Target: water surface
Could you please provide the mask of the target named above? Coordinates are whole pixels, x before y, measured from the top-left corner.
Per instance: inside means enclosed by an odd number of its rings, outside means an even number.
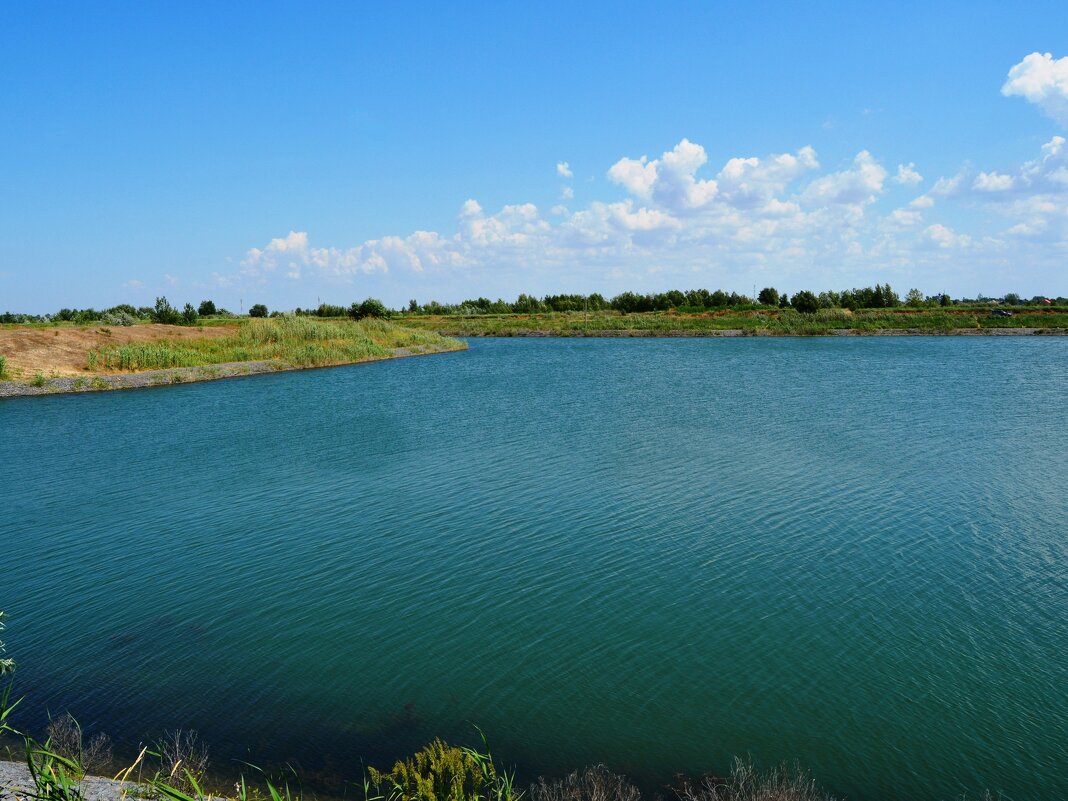
[[[71,712],[131,745],[178,726],[199,729],[220,765],[235,757],[296,762],[308,776],[360,776],[360,757],[380,766],[438,735],[470,742],[472,721],[488,731],[496,752],[529,776],[601,761],[653,785],[677,772],[723,771],[736,753],[765,764],[798,759],[828,788],[856,799],[943,798],[988,787],[1022,800],[1068,796],[1068,341],[1036,338],[715,339],[711,340],[474,340],[466,353],[144,391],[11,400],[0,403],[0,484],[3,488],[0,606],[13,617],[6,638],[28,704]]]

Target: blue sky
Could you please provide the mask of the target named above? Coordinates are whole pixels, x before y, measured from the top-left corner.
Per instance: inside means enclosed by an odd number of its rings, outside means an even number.
[[[161,293],[178,303],[211,298],[233,309],[258,301],[280,309],[377,296],[388,302],[576,291],[655,291],[673,287],[827,289],[882,282],[955,295],[1068,292],[1068,4],[943,3],[889,4],[467,4],[61,3],[3,4],[0,21],[0,309],[46,312],[62,306],[145,304]]]

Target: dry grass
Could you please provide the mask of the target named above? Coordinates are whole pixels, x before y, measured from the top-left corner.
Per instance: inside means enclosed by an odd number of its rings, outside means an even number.
[[[603,765],[596,765],[570,774],[564,778],[549,782],[542,778],[535,784],[531,786],[530,793],[531,801],[641,801],[642,797],[640,791],[623,776],[612,773]]]
[[[821,791],[811,777],[798,767],[784,765],[763,773],[756,770],[751,762],[735,759],[729,778],[723,779],[708,777],[697,785],[686,784],[676,792],[680,801],[834,801],[833,797]]]
[[[66,713],[51,720],[47,729],[47,746],[55,753],[77,764],[86,775],[100,775],[113,763],[111,740],[105,734],[99,733],[90,739],[86,738],[80,725],[72,715]]]

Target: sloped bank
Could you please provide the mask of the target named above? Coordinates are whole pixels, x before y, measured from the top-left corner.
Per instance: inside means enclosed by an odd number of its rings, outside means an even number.
[[[294,365],[276,360],[247,361],[143,371],[134,373],[80,377],[41,378],[32,382],[16,381],[0,381],[0,398],[159,387],[296,370],[321,369],[416,356],[453,352],[462,348],[427,345],[422,346],[394,348],[389,356],[365,358],[357,361],[307,366]]]

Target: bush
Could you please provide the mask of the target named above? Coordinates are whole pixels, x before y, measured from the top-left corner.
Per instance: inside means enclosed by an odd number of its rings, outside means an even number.
[[[51,720],[47,728],[47,747],[54,753],[77,764],[85,775],[98,775],[112,764],[112,749],[110,740],[105,734],[99,733],[90,740],[86,741],[81,727],[73,716],[67,713]]]
[[[159,746],[161,772],[168,777],[168,785],[180,791],[188,793],[194,790],[194,782],[198,785],[203,783],[209,766],[209,757],[207,748],[194,730],[179,730],[170,731]]]
[[[256,318],[266,318],[268,315],[268,309],[265,304],[255,304],[249,308],[249,317]]]
[[[217,314],[217,309],[213,301],[209,300],[204,300],[199,304],[198,313],[201,316],[209,316]]]
[[[124,311],[116,311],[112,310],[105,313],[101,321],[106,325],[123,326],[133,326],[136,322],[136,318],[131,314]]]
[[[819,308],[819,299],[810,291],[805,290],[797,293],[790,299],[791,305],[798,311],[805,314],[815,314]]]
[[[388,319],[390,316],[390,312],[381,301],[373,298],[368,298],[359,304],[353,303],[350,307],[348,313],[351,318],[358,320],[370,317],[373,318]]]
[[[725,780],[708,777],[697,787],[686,784],[677,793],[679,801],[833,801],[832,797],[819,790],[813,780],[799,768],[782,766],[763,774],[757,772],[751,762],[735,759],[729,779]]]
[[[195,325],[199,319],[199,312],[190,303],[186,303],[181,316],[181,322],[185,325]]]
[[[531,786],[530,793],[531,801],[641,801],[641,792],[622,776],[612,773],[602,764],[569,774],[566,778],[549,783],[543,778],[539,779],[538,783]]]
[[[489,752],[482,754],[471,749],[451,747],[439,739],[435,740],[411,758],[396,763],[387,774],[369,767],[370,780],[379,796],[390,801],[492,801],[518,801],[520,794],[513,791],[511,777],[497,771]]]
[[[7,362],[6,357],[0,355],[0,378],[4,377],[6,376]]]

